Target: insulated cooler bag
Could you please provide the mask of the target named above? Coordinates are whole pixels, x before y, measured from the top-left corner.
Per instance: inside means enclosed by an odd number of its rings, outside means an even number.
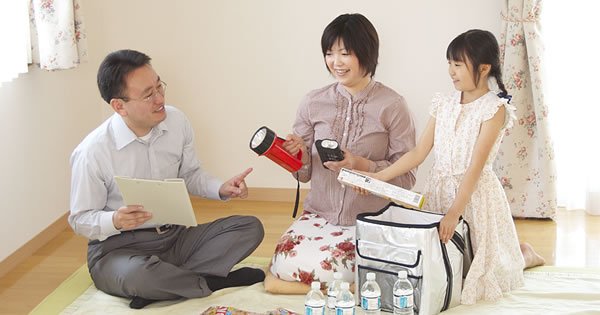
[[[399,270],[406,270],[410,281],[414,289],[414,311],[419,314],[436,314],[460,303],[460,299],[463,279],[466,275],[473,256],[467,221],[460,219],[452,239],[446,244],[441,243],[438,232],[439,222],[443,216],[442,214],[405,208],[394,203],[390,203],[377,213],[365,213],[357,215],[356,232],[356,288],[360,288],[365,281],[367,272],[376,272],[376,280],[381,289],[381,308],[386,311],[393,312],[393,288]]]

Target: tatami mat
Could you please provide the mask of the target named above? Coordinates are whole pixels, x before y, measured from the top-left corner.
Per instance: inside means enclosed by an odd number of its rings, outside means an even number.
[[[252,286],[239,288],[230,288],[218,291],[207,298],[170,301],[151,304],[142,310],[133,310],[128,307],[129,300],[108,295],[97,290],[93,285],[85,264],[65,281],[51,294],[38,305],[30,314],[164,314],[198,314],[212,306],[230,306],[253,312],[265,312],[274,310],[280,307],[303,314],[304,295],[275,295],[264,292],[264,287],[261,282]],[[578,268],[561,268],[550,266],[544,266],[530,269],[525,272],[526,283],[524,287],[506,294],[501,300],[494,303],[481,302],[471,306],[460,305],[443,313],[446,314],[600,314],[600,269]],[[270,258],[250,257],[239,265],[266,268]]]

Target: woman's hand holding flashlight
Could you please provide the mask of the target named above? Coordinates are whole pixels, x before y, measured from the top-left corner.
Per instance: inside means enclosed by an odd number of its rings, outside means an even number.
[[[354,154],[344,148],[340,148],[344,153],[344,159],[340,161],[330,161],[323,163],[327,168],[337,174],[343,168],[349,169],[357,171],[362,171],[369,170],[370,162],[365,158]]]
[[[219,190],[219,194],[221,198],[240,198],[244,199],[248,196],[248,192],[246,184],[244,179],[253,169],[249,168],[242,173],[235,176],[229,180],[222,184]]]
[[[337,174],[343,168],[349,169],[353,169],[354,165],[355,155],[350,152],[344,148],[341,148],[344,153],[344,159],[340,161],[328,161],[323,164],[330,170]]]
[[[302,153],[302,157],[301,159],[303,164],[307,164],[310,158],[307,153],[307,149],[304,140],[300,137],[294,134],[288,134],[286,138],[282,145],[282,148],[289,152],[291,155],[296,156],[300,150]]]

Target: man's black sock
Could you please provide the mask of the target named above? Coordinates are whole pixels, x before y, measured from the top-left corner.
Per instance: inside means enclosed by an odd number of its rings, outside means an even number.
[[[244,286],[251,285],[258,282],[264,281],[265,275],[264,270],[246,267],[230,272],[226,277],[208,276],[204,277],[208,286],[212,291],[216,291],[225,288],[229,287]]]
[[[133,297],[129,305],[131,309],[140,309],[152,303],[157,302],[157,300],[144,299],[144,298],[139,297],[135,296],[137,297]]]

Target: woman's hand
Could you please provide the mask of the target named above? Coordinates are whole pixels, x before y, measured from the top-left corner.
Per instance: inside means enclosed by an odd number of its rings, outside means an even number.
[[[455,214],[450,211],[441,219],[439,229],[439,236],[441,241],[445,244],[451,239],[454,234],[460,216]]]
[[[302,151],[302,163],[305,164],[308,162],[309,157],[307,153],[307,148],[304,140],[300,137],[294,134],[288,134],[285,141],[282,144],[282,148],[284,149],[292,155],[297,157],[298,152]]]
[[[342,168],[351,169],[355,167],[357,163],[356,164],[357,156],[352,153],[344,148],[340,148],[344,153],[344,159],[340,161],[329,161],[324,163],[324,164],[327,168],[335,173],[339,173]]]

